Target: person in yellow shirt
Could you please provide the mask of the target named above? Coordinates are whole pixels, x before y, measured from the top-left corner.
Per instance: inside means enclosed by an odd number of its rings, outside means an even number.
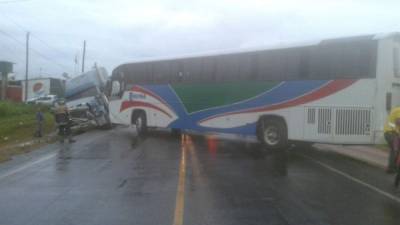
[[[55,111],[55,121],[58,126],[59,130],[59,134],[61,137],[60,143],[64,143],[64,136],[68,137],[69,142],[72,143],[76,141],[72,138],[71,129],[71,124],[69,112],[67,106],[66,106],[64,101],[59,101],[56,106]]]
[[[396,165],[395,161],[396,159],[397,149],[394,149],[394,148],[393,144],[394,140],[398,138],[400,134],[400,107],[395,107],[397,108],[392,109],[388,117],[384,126],[384,136],[390,148],[390,155],[389,153],[387,172],[390,173],[394,173],[396,170]]]

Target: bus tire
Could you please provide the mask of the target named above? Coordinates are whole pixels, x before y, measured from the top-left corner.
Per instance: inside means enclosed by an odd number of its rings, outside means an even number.
[[[147,132],[147,120],[145,112],[141,111],[137,111],[139,112],[134,112],[132,118],[132,124],[135,125],[137,134],[139,136],[144,136]]]
[[[288,146],[288,141],[287,128],[286,124],[283,119],[282,119],[278,117],[272,117],[270,118],[261,118],[259,122],[258,135],[257,135],[261,143],[268,149],[274,150],[278,150],[284,148]]]

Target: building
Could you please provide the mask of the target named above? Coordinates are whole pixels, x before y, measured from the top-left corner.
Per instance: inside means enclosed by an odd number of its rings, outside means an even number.
[[[35,78],[28,80],[27,91],[27,100],[37,97],[41,96],[50,95],[56,95],[61,98],[65,97],[64,96],[65,88],[65,80],[61,79],[53,78],[50,77],[46,78]],[[25,99],[25,80],[21,80],[22,92],[22,99],[26,100]]]
[[[0,100],[4,100],[6,99],[8,80],[8,74],[12,72],[13,70],[13,64],[12,62],[4,61],[0,61],[0,75],[1,79],[0,96]]]
[[[21,81],[10,81],[9,79],[7,86],[7,88],[5,94],[5,100],[16,102],[22,102],[22,90]],[[1,94],[3,89],[2,86],[2,81],[0,81],[0,92]]]

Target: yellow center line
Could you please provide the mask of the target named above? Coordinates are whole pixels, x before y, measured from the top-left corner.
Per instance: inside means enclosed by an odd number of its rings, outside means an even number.
[[[193,172],[193,178],[200,183],[204,184],[206,182],[204,179],[203,175],[201,174],[201,170],[197,155],[196,150],[195,152],[195,147],[191,139],[189,139],[189,141],[187,149],[189,152],[189,157],[187,157],[191,160],[189,160],[191,168]]]
[[[186,140],[187,136],[182,134],[181,139],[181,156],[179,172],[179,177],[177,189],[176,202],[173,225],[182,225],[183,223],[184,207],[185,184],[186,170]]]

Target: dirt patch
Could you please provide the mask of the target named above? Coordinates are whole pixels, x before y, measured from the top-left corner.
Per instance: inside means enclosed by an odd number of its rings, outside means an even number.
[[[9,145],[5,145],[1,147],[0,148],[0,162],[8,161],[8,160],[12,159],[13,156],[30,152],[38,148],[47,144],[56,142],[58,138],[55,132],[45,137],[34,139],[16,144]]]

